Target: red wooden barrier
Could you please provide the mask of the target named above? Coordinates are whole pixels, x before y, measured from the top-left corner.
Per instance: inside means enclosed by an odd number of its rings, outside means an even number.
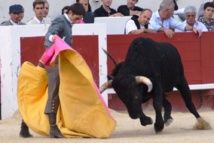
[[[123,61],[125,57],[127,51],[130,44],[135,38],[140,37],[147,37],[151,38],[155,41],[162,42],[168,42],[174,45],[178,50],[181,55],[182,60],[184,67],[185,74],[189,84],[214,83],[214,48],[213,50],[214,44],[214,32],[203,33],[202,37],[198,37],[192,33],[177,33],[172,39],[168,39],[163,33],[150,34],[140,35],[107,35],[107,42],[108,52],[114,57],[117,62]],[[206,90],[204,91],[198,90],[196,91],[192,91],[193,100],[197,108],[204,106],[214,108],[214,98],[213,94],[212,90]],[[180,96],[178,92],[173,92],[168,94],[168,99],[173,105],[173,109],[184,111],[186,108],[183,101]],[[110,109],[111,108],[119,110],[123,110],[126,108],[116,95],[110,96],[109,105]],[[108,69],[108,75],[114,67],[114,65],[109,57],[107,61]]]
[[[86,61],[90,68],[94,77],[96,84],[99,85],[98,62],[99,64],[98,57],[98,36],[73,36],[73,42],[74,40],[72,47],[80,53]],[[21,38],[21,63],[23,63],[25,61],[29,61],[36,65],[38,64],[38,61],[42,55],[45,49],[44,46],[44,37],[23,37],[25,38]]]
[[[117,62],[123,61],[128,48],[133,39],[137,37],[144,36],[151,38],[156,41],[161,42],[161,41],[168,42],[172,44],[177,48],[181,55],[182,60],[184,65],[185,73],[189,84],[214,83],[214,39],[214,32],[203,33],[202,37],[198,37],[192,33],[177,33],[172,39],[168,39],[163,33],[150,34],[142,35],[107,35],[107,48],[109,53],[115,58]],[[98,36],[73,36],[73,47],[81,54],[88,64],[91,69],[94,76],[95,81],[99,86],[99,77],[98,72],[99,68],[98,49]],[[44,37],[33,37],[29,38],[21,38],[21,64],[25,61],[29,61],[37,65],[38,60],[41,56],[44,50],[43,44],[44,42]],[[214,94],[213,90],[198,90],[193,92],[192,90],[193,100],[197,108],[207,106],[205,107],[214,108]],[[187,110],[177,91],[170,93],[169,92],[168,97],[169,101],[173,104],[173,109],[182,111]],[[125,108],[121,102],[116,95],[110,96],[109,97],[109,107],[118,110],[124,110]],[[107,63],[108,67],[108,74],[112,70],[114,66],[108,57]]]
[[[133,40],[134,39],[141,36],[145,36],[151,38],[156,41],[163,42],[168,42],[172,44],[177,48],[181,55],[182,61],[184,66],[185,74],[187,78],[189,84],[212,83],[214,83],[214,48],[213,50],[214,42],[214,33],[212,32],[208,33],[207,31],[207,33],[203,33],[203,37],[199,38],[195,35],[191,33],[176,33],[175,37],[171,39],[166,38],[166,36],[162,33],[153,34],[137,35],[108,35],[107,38],[107,42],[108,52],[114,57],[117,62],[123,61],[125,57],[128,48],[130,44]],[[108,70],[109,75],[114,66],[110,59],[108,57]]]

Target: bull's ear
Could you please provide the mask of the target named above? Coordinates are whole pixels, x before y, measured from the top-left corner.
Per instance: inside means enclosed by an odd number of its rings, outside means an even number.
[[[107,75],[107,79],[109,80],[113,80],[115,78],[112,76]]]

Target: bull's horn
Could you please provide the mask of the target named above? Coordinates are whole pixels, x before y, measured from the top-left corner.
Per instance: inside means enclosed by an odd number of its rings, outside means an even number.
[[[112,81],[114,80],[110,80],[106,82],[100,87],[99,91],[100,89],[100,93],[104,92],[105,90],[111,87],[112,87]]]
[[[152,92],[151,91],[153,87],[153,85],[150,79],[146,77],[142,76],[136,76],[135,78],[137,83],[143,83],[147,85],[148,87],[148,92]]]

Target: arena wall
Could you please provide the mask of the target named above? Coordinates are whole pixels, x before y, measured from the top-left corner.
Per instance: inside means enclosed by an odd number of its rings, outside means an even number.
[[[189,83],[194,95],[194,100],[198,108],[205,106],[213,109],[213,98],[214,68],[214,52],[212,47],[214,46],[214,32],[204,32],[201,38],[192,33],[176,33],[172,39],[167,39],[165,35],[161,33],[142,35],[122,35],[122,29],[116,32],[108,30],[109,24],[99,23],[95,24],[81,24],[73,26],[73,45],[82,55],[88,63],[92,71],[96,83],[99,86],[107,80],[106,75],[112,70],[113,66],[102,50],[102,48],[106,49],[115,56],[118,62],[124,59],[125,54],[130,43],[135,38],[141,36],[146,36],[158,41],[162,41],[169,42],[176,46],[181,54],[184,63],[185,71]],[[43,47],[44,35],[46,32],[49,25],[29,25],[25,26],[0,26],[0,36],[1,70],[1,110],[2,119],[12,116],[13,114],[18,108],[16,97],[17,77],[22,63],[27,60],[35,64],[36,64],[44,49]],[[105,100],[109,107],[118,110],[125,110],[124,106],[118,99],[112,90],[102,93]],[[179,109],[183,109],[182,101],[178,102],[181,98],[177,96],[169,96],[170,99],[175,103],[173,107]],[[117,23],[122,25],[123,20],[116,19]],[[113,35],[112,32],[115,32]]]

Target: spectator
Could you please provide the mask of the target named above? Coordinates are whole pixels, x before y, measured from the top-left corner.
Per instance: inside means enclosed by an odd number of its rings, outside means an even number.
[[[144,9],[144,10],[138,13],[138,15],[133,15],[130,20],[127,21],[125,28],[125,34],[136,34],[149,33],[153,33],[156,31],[152,29],[148,29],[148,24],[150,19],[152,15],[152,11],[149,9]]]
[[[23,19],[24,14],[24,10],[22,6],[18,4],[14,4],[16,5],[11,5],[9,8],[9,10],[10,20],[4,21],[0,24],[3,26],[16,25],[24,25],[26,24],[20,21]]]
[[[66,13],[69,7],[70,6],[64,6],[62,9],[61,14],[62,14]]]
[[[35,14],[34,18],[33,18],[29,21],[27,22],[28,26],[30,24],[49,24],[52,22],[48,19],[43,17],[44,13],[44,4],[45,4],[43,0],[35,0],[33,3],[33,10]]]
[[[7,26],[20,25],[24,25],[26,24],[20,21],[22,20],[24,15],[24,11],[23,7],[19,4],[14,4],[16,5],[11,5],[9,8],[9,14],[11,18],[10,19],[10,20],[2,22],[1,25],[2,26]],[[32,137],[32,136],[29,131],[29,129],[25,122],[24,121],[23,119],[21,123],[21,127],[20,134],[19,132],[20,137],[26,138],[28,137]]]
[[[112,4],[112,0],[102,0],[102,4],[100,8],[96,9],[94,12],[95,17],[102,17],[115,16],[113,17],[118,16],[124,16],[120,13],[116,13],[118,12],[114,9],[110,8],[111,4]]]
[[[138,1],[139,0],[127,0],[127,5],[122,5],[118,7],[117,11],[124,15],[125,16],[130,16],[138,14],[137,13],[142,11],[144,9],[142,8],[134,5],[136,5]]]
[[[70,46],[72,46],[72,25],[77,23],[80,19],[82,19],[85,14],[85,12],[84,8],[81,4],[77,3],[75,3],[69,7],[66,13],[55,18],[49,27],[49,28],[45,36],[45,43],[44,41],[45,48],[49,48],[55,41],[55,35],[57,35],[61,38]],[[50,127],[50,132],[49,136],[52,138],[62,138],[63,136],[60,131],[57,125],[56,124],[56,115],[58,110],[59,102],[59,94],[58,96],[60,80],[58,68],[58,60],[56,60],[54,67],[48,68],[50,67],[46,67],[48,80],[48,98],[44,113],[48,115]]]
[[[204,14],[204,4],[206,3],[202,3],[199,8],[198,13],[198,20],[201,16],[202,18]],[[211,2],[214,3],[214,0]]]
[[[90,7],[89,0],[76,0],[76,2],[82,4],[85,9],[86,12],[84,17],[83,20],[84,23],[94,23],[94,13],[89,11]]]
[[[204,13],[203,17],[200,17],[199,20],[201,22],[207,27],[208,31],[214,31],[214,19],[212,18],[214,13],[214,3],[212,2],[208,2],[204,4]]]
[[[186,20],[182,23],[192,26],[197,29],[204,32],[208,31],[205,25],[202,23],[198,21],[196,21],[196,8],[193,6],[189,6],[185,8],[184,11],[185,18]]]
[[[87,11],[89,10],[89,0],[76,0],[76,2],[82,4],[86,12]]]
[[[165,34],[168,38],[172,38],[174,35],[174,29],[190,31],[194,31],[194,33],[197,33],[200,37],[201,35],[201,34],[199,30],[187,24],[184,24],[178,21],[177,21],[173,18],[172,17],[174,10],[174,3],[171,1],[167,0],[163,0],[158,11],[154,13],[153,13],[152,17],[150,21],[149,28],[154,28],[154,30],[160,32],[164,32]]]
[[[44,10],[43,17],[47,17],[47,16],[49,12],[49,4],[47,0],[43,0],[44,2]]]

